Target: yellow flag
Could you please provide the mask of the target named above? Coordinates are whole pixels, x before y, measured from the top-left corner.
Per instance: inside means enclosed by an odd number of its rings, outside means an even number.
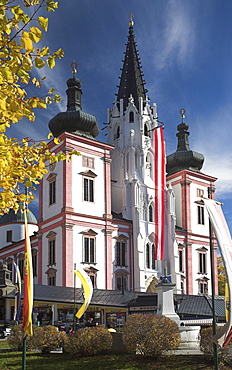
[[[26,210],[24,210],[25,228],[25,248],[24,271],[24,290],[23,313],[23,329],[25,333],[29,335],[33,335],[32,324],[33,297],[33,274],[32,265],[31,248],[29,235],[27,221]]]
[[[73,272],[80,278],[83,288],[84,292],[84,302],[82,306],[81,306],[76,315],[77,318],[79,318],[83,315],[87,308],[91,300],[93,292],[93,286],[91,281],[89,277],[85,271],[81,269],[77,270]]]

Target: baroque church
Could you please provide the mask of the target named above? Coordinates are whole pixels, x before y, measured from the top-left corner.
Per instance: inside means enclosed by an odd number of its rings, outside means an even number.
[[[190,294],[211,294],[211,279],[209,243],[209,220],[200,197],[214,196],[216,178],[205,174],[201,171],[204,160],[203,155],[190,149],[188,125],[184,121],[184,110],[181,110],[181,121],[177,127],[177,150],[167,157],[165,197],[165,237],[164,260],[155,260],[154,184],[154,157],[156,150],[153,133],[158,124],[156,103],[150,104],[148,97],[135,39],[133,23],[130,20],[128,37],[119,86],[113,106],[108,109],[106,126],[107,130],[107,144],[97,140],[99,129],[95,116],[82,111],[82,85],[73,69],[73,75],[67,82],[67,111],[59,113],[49,121],[49,128],[53,135],[60,139],[60,143],[49,142],[49,148],[55,153],[62,151],[67,153],[75,148],[81,155],[73,155],[71,162],[62,161],[49,166],[49,172],[39,184],[39,220],[29,211],[28,220],[32,252],[34,284],[74,287],[74,269],[83,268],[91,278],[94,288],[112,290],[125,290],[146,292],[156,292],[156,286],[162,276],[167,275],[175,285],[175,293]],[[14,261],[18,264],[22,275],[24,260],[24,224],[22,214],[11,212],[0,218],[0,262],[12,270]],[[215,245],[214,258],[216,262],[217,250]],[[215,282],[217,282],[217,271],[215,270]]]

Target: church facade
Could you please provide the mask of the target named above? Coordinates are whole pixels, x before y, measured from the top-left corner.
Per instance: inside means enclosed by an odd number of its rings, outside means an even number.
[[[50,149],[56,153],[62,151],[67,153],[75,148],[81,155],[73,155],[70,162],[62,161],[49,166],[49,172],[40,183],[38,223],[32,214],[28,221],[30,228],[35,284],[74,287],[74,269],[83,268],[91,278],[94,288],[154,292],[161,276],[166,273],[176,285],[175,292],[190,294],[210,294],[211,289],[210,280],[209,225],[207,216],[201,203],[201,196],[207,196],[208,187],[213,195],[216,178],[208,176],[201,172],[204,159],[202,155],[190,150],[188,142],[188,126],[183,121],[178,127],[178,144],[176,152],[167,157],[167,185],[165,191],[165,242],[164,261],[154,260],[155,243],[154,166],[155,145],[152,133],[158,124],[156,103],[150,105],[136,45],[132,20],[129,25],[128,39],[116,101],[108,111],[107,134],[107,144],[96,140],[99,130],[95,117],[82,111],[81,101],[82,89],[81,82],[75,75],[67,81],[67,111],[60,113],[50,120],[49,127],[54,136],[59,138],[60,144],[50,143]],[[0,219],[0,261],[11,270],[15,261],[23,271],[23,219],[11,212]],[[216,246],[213,257],[216,261]]]

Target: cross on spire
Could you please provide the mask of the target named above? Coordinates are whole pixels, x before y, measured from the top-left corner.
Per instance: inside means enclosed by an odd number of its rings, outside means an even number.
[[[78,66],[75,60],[73,60],[70,66],[71,66],[72,70],[73,77],[75,77],[75,75],[77,72],[77,68]]]
[[[134,14],[130,13],[129,17],[130,21],[129,22],[129,26],[133,26],[134,22],[133,21]]]

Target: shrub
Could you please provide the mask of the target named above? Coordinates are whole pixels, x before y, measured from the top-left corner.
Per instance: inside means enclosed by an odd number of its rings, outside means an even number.
[[[201,350],[204,354],[206,360],[213,361],[214,357],[214,345],[213,334],[213,330],[212,326],[207,328],[202,328],[200,331],[200,348]],[[228,346],[226,348],[222,348],[218,345],[217,347],[218,351],[218,355],[219,361],[227,361],[227,357],[229,356],[230,358],[231,345],[231,341]],[[218,327],[217,330],[219,329]]]
[[[180,343],[180,337],[178,325],[172,320],[167,317],[163,316],[159,316],[151,314],[146,315],[140,314],[134,314],[129,316],[124,327],[123,332],[123,341],[126,348],[129,353],[136,354],[134,353],[141,354],[147,356],[152,356],[157,357],[161,355],[167,351],[171,351],[177,349]]]
[[[204,328],[200,330],[200,348],[203,353],[204,353],[205,357],[213,359],[214,352],[213,341],[213,331],[212,327],[207,327],[209,328]]]
[[[51,326],[47,326],[43,327],[33,326],[33,336],[27,336],[26,345],[27,349],[39,350],[43,353],[49,353],[50,351],[62,346],[63,346],[66,339],[66,334],[62,332],[57,331],[57,328]],[[11,334],[7,340],[10,346],[16,348],[20,351],[23,349],[23,339],[24,333],[22,330],[22,325],[17,325],[12,328]]]
[[[112,346],[112,337],[110,333],[107,329],[99,327],[86,327],[79,330],[74,334],[69,335],[67,341],[64,345],[65,352],[69,352],[77,356],[93,356],[103,351],[110,349]]]

